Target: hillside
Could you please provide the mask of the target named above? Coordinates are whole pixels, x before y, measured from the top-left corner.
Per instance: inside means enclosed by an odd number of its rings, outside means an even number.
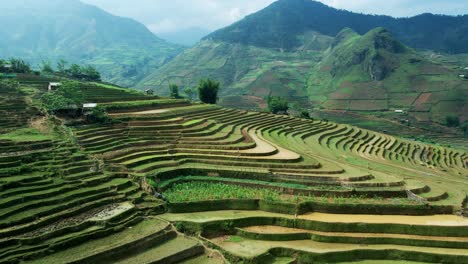
[[[308,32],[301,37],[301,47],[295,52],[283,52],[279,50],[270,49],[233,43],[210,41],[202,41],[193,47],[184,51],[159,69],[146,77],[136,86],[140,88],[147,87],[153,87],[159,94],[168,94],[167,83],[175,83],[185,88],[195,86],[201,77],[210,77],[221,81],[223,88],[221,92],[223,99],[227,96],[237,96],[245,94],[251,95],[262,100],[271,93],[273,95],[290,96],[307,101],[307,96],[305,88],[306,80],[305,76],[319,60],[321,56],[321,51],[326,49],[333,41],[332,37],[322,35],[315,32]],[[256,108],[255,104],[249,108]],[[285,86],[290,87],[285,90]]]
[[[310,99],[315,104],[319,104],[327,109],[365,111],[385,111],[395,109],[403,109],[409,116],[422,121],[432,121],[443,123],[446,115],[453,114],[460,116],[463,121],[467,119],[464,107],[466,103],[466,93],[468,89],[468,83],[458,77],[459,70],[450,66],[433,62],[395,40],[389,32],[381,28],[377,28],[361,36],[348,29],[339,33],[334,44],[330,50],[326,52],[322,60],[311,73],[308,82]]]
[[[387,28],[396,38],[405,44],[414,48],[432,50],[451,53],[468,53],[468,48],[464,43],[468,43],[468,15],[460,16],[452,16],[425,14],[407,18],[395,18],[387,16],[370,15],[360,14],[333,8],[312,0],[279,0],[262,10],[243,19],[227,27],[216,31],[204,38],[206,39],[271,48],[280,48],[291,50],[301,45],[297,37],[309,31],[315,31],[328,36],[336,36],[343,28],[350,28],[362,35],[374,28],[379,27]]]
[[[35,66],[39,64],[44,60],[49,60],[55,64],[59,59],[64,59],[70,63],[89,64],[96,66],[105,80],[125,86],[130,86],[145,76],[148,71],[152,71],[181,51],[181,46],[169,43],[157,37],[143,25],[131,19],[111,15],[96,7],[85,4],[77,0],[54,0],[48,1],[20,0],[11,2],[1,7],[3,12],[0,18],[0,33],[3,37],[0,41],[0,57],[4,58],[15,57],[20,57],[30,62]]]
[[[429,122],[444,124],[447,115],[457,115],[462,122],[467,119],[465,108],[468,82],[459,77],[461,64],[456,64],[433,60],[396,40],[390,32],[382,28],[375,28],[362,36],[350,29],[343,29],[334,39],[311,31],[304,37],[301,49],[289,52],[240,44],[207,40],[184,52],[139,83],[139,87],[154,87],[159,94],[168,94],[167,83],[175,83],[184,88],[195,86],[201,77],[210,77],[222,81],[221,104],[225,106],[248,109],[257,109],[266,107],[266,99],[269,95],[286,97],[290,102],[297,102],[308,108],[331,110],[350,110],[382,115],[399,123],[401,119],[410,120],[414,125],[423,126]],[[394,109],[402,110],[406,113],[402,116],[395,116]]]
[[[18,75],[15,79],[0,81],[0,217],[0,263],[197,263],[220,264],[226,259],[231,263],[332,263],[366,260],[468,263],[468,221],[459,214],[468,215],[467,192],[468,154],[462,150],[408,140],[352,126],[321,120],[301,119],[287,116],[225,108],[215,105],[192,103],[186,100],[148,96],[135,91],[98,83],[76,82],[69,87],[66,79],[52,76]],[[83,94],[83,102],[95,101],[110,119],[96,123],[78,114],[45,111],[44,96],[56,94],[71,86],[74,92]],[[48,81],[60,81],[64,84],[55,91],[47,92]],[[348,38],[361,38],[349,31]]]

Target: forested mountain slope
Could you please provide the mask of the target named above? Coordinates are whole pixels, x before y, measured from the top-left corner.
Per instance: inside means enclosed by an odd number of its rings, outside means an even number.
[[[95,7],[76,0],[56,0],[46,1],[18,0],[2,5],[2,16],[0,16],[0,36],[0,57],[4,58],[13,57],[20,57],[36,65],[43,60],[49,60],[55,62],[60,59],[64,59],[70,63],[91,64],[97,67],[102,73],[105,80],[127,86],[133,84],[144,76],[149,69],[154,70],[181,51],[181,47],[167,42],[157,37],[143,25],[131,19],[115,16]]]

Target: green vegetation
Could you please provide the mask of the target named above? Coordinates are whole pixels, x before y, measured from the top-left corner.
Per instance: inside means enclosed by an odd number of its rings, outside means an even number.
[[[80,88],[81,84],[77,82],[73,81],[68,81],[60,85],[56,90],[43,94],[41,98],[44,105],[48,111],[52,112],[56,112],[60,110],[69,109],[76,109],[81,106],[84,101],[84,97],[83,93]]]
[[[101,75],[96,69],[96,68],[90,65],[85,66],[81,66],[77,64],[72,64],[69,69],[64,69],[63,73],[72,78],[88,81],[101,81]]]
[[[212,80],[208,78],[209,79],[202,79],[199,81],[198,88],[199,99],[204,103],[211,104],[215,104],[218,100],[218,93],[220,85],[220,83],[214,80]]]
[[[288,109],[289,109],[288,102],[285,98],[277,97],[273,97],[269,96],[267,101],[268,103],[268,108],[270,112],[274,114],[278,114],[280,112],[287,113]]]
[[[426,13],[422,15],[406,18],[397,18],[377,16],[369,16],[364,14],[335,9],[317,1],[291,0],[293,1],[278,1],[266,8],[227,27],[218,30],[208,35],[203,39],[209,39],[218,42],[241,43],[247,46],[253,46],[289,50],[299,49],[305,46],[304,40],[309,32],[319,32],[328,36],[336,36],[343,28],[349,28],[361,34],[378,27],[386,27],[394,32],[399,40],[407,45],[430,50],[441,51],[449,53],[468,53],[468,48],[462,44],[467,43],[468,37],[462,34],[459,30],[468,24],[468,18],[457,16],[441,16]],[[434,36],[432,30],[427,27],[427,23],[436,23],[439,27],[440,35]],[[321,41],[316,40],[317,44]]]
[[[280,193],[266,189],[259,189],[243,187],[218,183],[189,182],[187,183],[178,184],[165,191],[164,194],[169,202],[199,201],[204,200],[240,199],[260,199],[276,201],[280,199]]]
[[[45,134],[33,128],[24,128],[22,129],[18,129],[8,133],[4,134],[0,134],[0,140],[10,140],[19,142],[40,141],[48,140],[52,139],[52,136],[48,134]]]
[[[447,126],[452,127],[458,127],[460,124],[460,120],[458,116],[454,115],[447,115],[445,119],[446,123]]]
[[[6,60],[0,59],[0,73],[30,73],[32,72],[30,64],[26,62],[22,59],[16,58],[12,58],[8,60]]]
[[[179,90],[178,86],[174,84],[170,84],[169,87],[170,93],[170,97],[173,98],[177,98],[181,97],[179,95]]]
[[[143,25],[133,20],[112,15],[99,8],[77,1],[64,7],[62,1],[49,1],[45,4],[31,1],[25,9],[23,3],[13,3],[3,11],[11,15],[0,17],[0,24],[4,26],[3,39],[0,48],[4,57],[19,57],[34,66],[41,65],[45,57],[51,65],[62,64],[57,67],[58,72],[64,72],[65,68],[69,68],[74,77],[82,79],[84,74],[97,80],[97,72],[101,73],[101,79],[130,88],[150,72],[158,68],[183,50],[182,46],[170,43],[157,37]],[[72,64],[81,65],[86,65],[79,70]],[[34,18],[33,22],[24,17]],[[58,17],[56,10],[60,10]],[[16,25],[11,27],[6,25]]]
[[[45,84],[49,81],[41,76],[19,75],[16,80],[5,80],[0,83],[0,198],[0,262],[60,263],[66,261],[85,263],[180,263],[218,263],[221,258],[205,261],[210,251],[200,244],[216,249],[231,263],[301,263],[377,259],[393,259],[396,253],[399,259],[439,262],[443,259],[456,263],[466,263],[466,220],[453,213],[465,210],[459,206],[466,200],[466,182],[460,175],[466,171],[466,155],[463,151],[401,138],[323,120],[301,119],[290,116],[223,108],[215,105],[190,104],[188,100],[156,97],[102,83],[66,82],[54,92],[48,92]],[[97,107],[87,113],[88,119],[57,118],[38,107],[51,95],[72,101],[76,99],[99,103]],[[304,109],[294,104],[291,110],[299,116]],[[340,253],[326,251],[340,244]]]

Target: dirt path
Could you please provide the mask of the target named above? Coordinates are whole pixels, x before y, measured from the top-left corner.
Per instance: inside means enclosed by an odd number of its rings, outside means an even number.
[[[167,112],[171,109],[165,108],[167,109],[156,109],[144,111],[132,112],[114,113],[109,113],[109,116],[116,116],[133,115],[142,115],[153,114],[157,114]]]

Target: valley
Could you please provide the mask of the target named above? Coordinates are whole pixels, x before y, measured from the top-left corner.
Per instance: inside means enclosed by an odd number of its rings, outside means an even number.
[[[468,263],[468,146],[467,135],[468,47],[468,15],[438,15],[427,13],[407,17],[368,14],[340,9],[337,1],[327,6],[324,1],[297,0],[257,1],[150,1],[54,0],[48,1],[20,0],[2,5],[0,51],[0,264],[74,263],[217,264],[404,263]],[[444,14],[455,4],[447,0],[440,12]],[[225,25],[209,33],[207,23]],[[429,0],[420,6],[435,7]],[[182,43],[175,45],[160,36]],[[390,11],[403,4],[394,2]],[[377,4],[383,9],[393,3]]]

